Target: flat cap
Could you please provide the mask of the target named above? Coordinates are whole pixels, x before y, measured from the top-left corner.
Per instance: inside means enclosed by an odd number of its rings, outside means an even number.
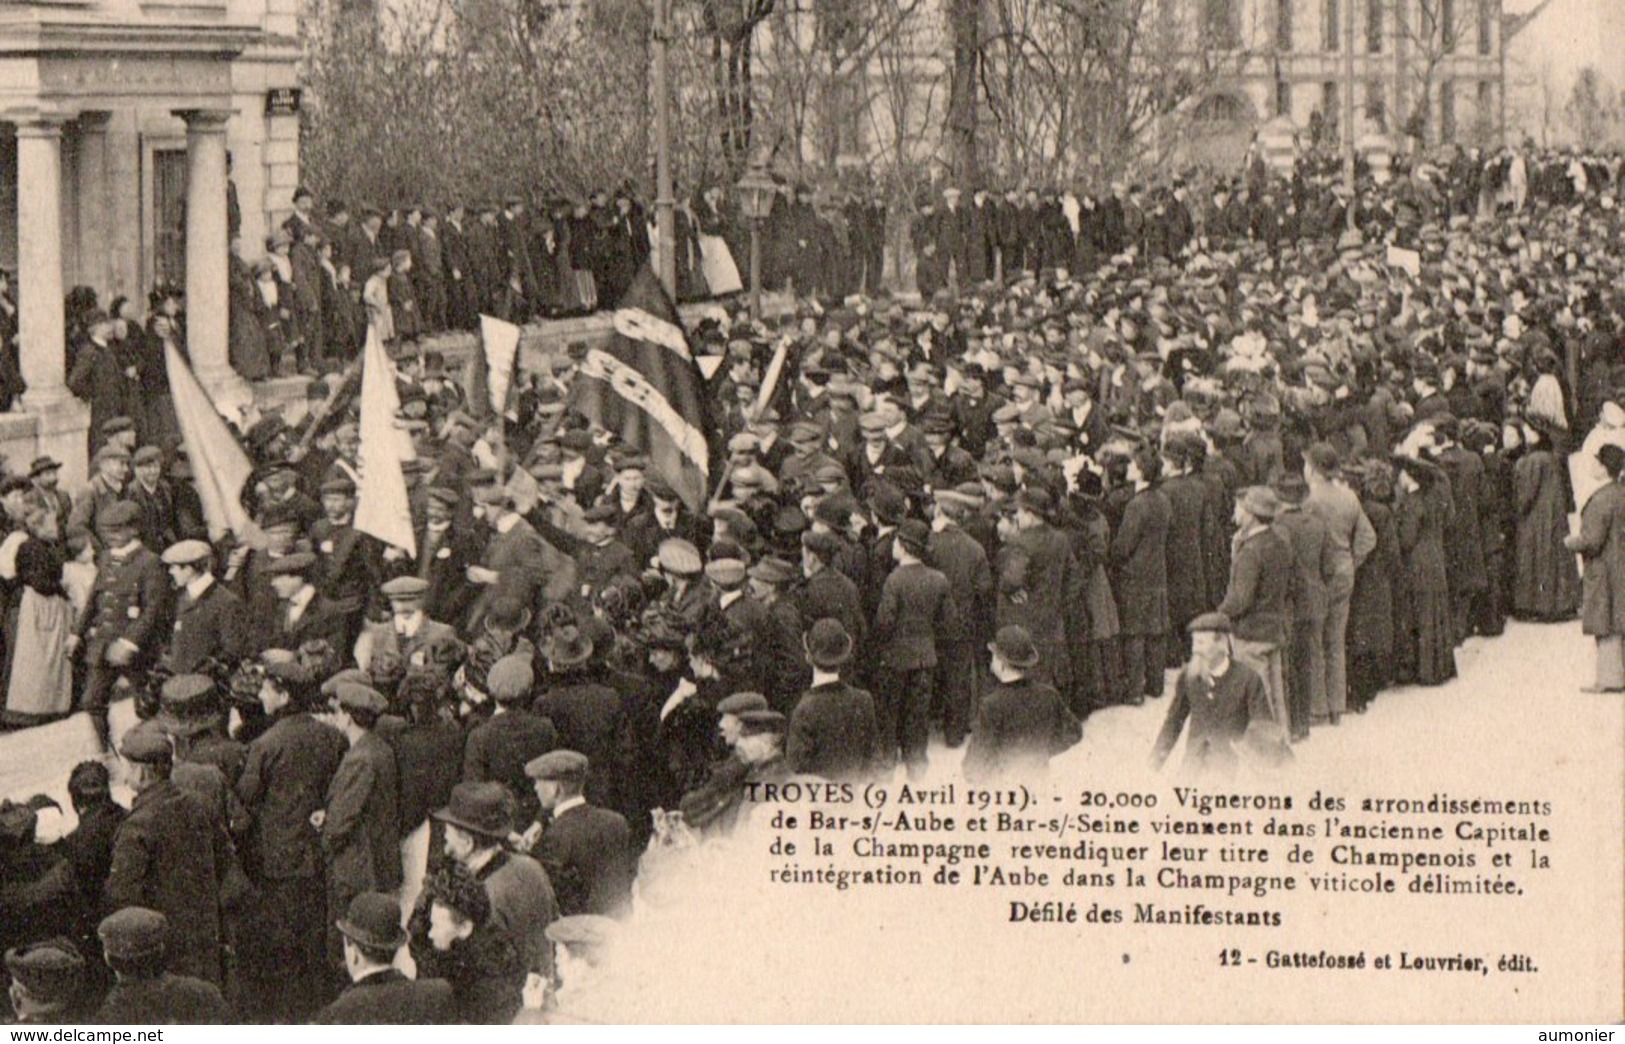
[[[203,707],[216,692],[215,683],[206,675],[193,673],[176,675],[165,680],[160,689],[160,701],[163,708],[177,714],[189,714]]]
[[[748,576],[766,583],[781,584],[789,582],[798,575],[798,570],[789,562],[775,556],[768,556],[749,567],[747,571]]]
[[[213,549],[206,541],[192,539],[181,541],[171,545],[162,552],[161,560],[164,565],[191,565],[207,561],[213,556]]]
[[[524,768],[528,778],[539,780],[566,781],[581,781],[586,778],[589,767],[588,756],[572,750],[561,749],[552,751],[529,761]]]
[[[163,451],[156,446],[149,445],[138,448],[135,452],[132,459],[134,465],[139,466],[150,464],[161,464],[163,460]]]
[[[19,983],[35,998],[50,1003],[69,999],[75,991],[86,963],[71,941],[64,938],[55,938],[14,948],[6,951],[4,958],[6,968],[13,980]]]
[[[559,918],[546,926],[545,933],[548,940],[568,948],[592,949],[604,946],[612,941],[619,927],[615,921],[602,915],[578,914]]]
[[[311,552],[297,552],[289,554],[266,558],[261,567],[266,575],[296,575],[303,576],[309,573],[317,564],[317,556]]]
[[[167,942],[168,921],[164,914],[146,907],[131,906],[120,910],[103,919],[98,926],[97,932],[108,955],[119,960],[133,960],[163,954]]]
[[[393,601],[414,602],[422,600],[430,587],[427,581],[415,576],[399,576],[383,584],[380,589],[385,596]]]
[[[756,692],[738,692],[725,697],[717,703],[716,710],[721,715],[731,715],[736,716],[748,711],[768,709],[768,702],[763,694]]]
[[[341,682],[334,686],[334,694],[340,707],[349,710],[362,710],[380,714],[389,706],[386,698],[371,686],[353,682]]]
[[[341,473],[328,478],[320,485],[320,493],[324,495],[353,495],[356,491],[356,487],[353,481],[348,476]]]
[[[100,430],[101,435],[105,438],[112,435],[134,430],[134,422],[129,416],[119,415],[110,418],[101,425]]]
[[[118,501],[101,513],[98,521],[101,527],[132,527],[136,525],[140,517],[140,509],[131,501]]]
[[[446,508],[455,508],[461,501],[462,497],[458,490],[445,486],[433,486],[428,491],[427,495],[430,501]]]
[[[784,714],[770,709],[744,711],[737,715],[741,724],[741,734],[746,736],[764,734],[781,734],[785,731],[787,719]]]
[[[520,653],[513,653],[498,659],[487,672],[486,687],[492,698],[500,703],[509,702],[522,699],[530,695],[534,682],[534,670],[530,657]]]
[[[704,565],[700,552],[692,543],[684,539],[674,537],[662,541],[657,550],[657,559],[661,568],[670,573],[688,576],[700,573]]]
[[[1254,517],[1263,520],[1273,520],[1279,512],[1281,505],[1275,493],[1267,486],[1255,486],[1244,489],[1239,498],[1240,506]]]
[[[743,583],[747,574],[747,565],[741,558],[727,558],[713,559],[704,566],[704,574],[720,587],[733,588]]]
[[[174,753],[170,738],[158,727],[144,722],[129,730],[122,739],[119,748],[120,755],[130,762],[138,764],[165,764],[173,761]]]
[[[1228,616],[1221,612],[1207,612],[1197,616],[1188,623],[1186,630],[1190,633],[1206,632],[1219,633],[1230,633],[1232,629],[1232,623]]]

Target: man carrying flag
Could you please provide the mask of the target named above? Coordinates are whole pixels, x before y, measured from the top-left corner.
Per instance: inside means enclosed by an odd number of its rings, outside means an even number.
[[[709,421],[706,387],[676,313],[650,268],[641,268],[612,317],[615,332],[602,347],[588,349],[573,383],[571,405],[592,421],[618,436],[623,444],[646,454],[654,472],[664,479],[692,511],[703,511],[711,479],[711,450],[705,433],[715,428]]]

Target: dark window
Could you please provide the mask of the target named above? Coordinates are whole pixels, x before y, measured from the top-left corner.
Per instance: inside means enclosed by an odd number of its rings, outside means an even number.
[[[153,190],[153,281],[185,286],[185,221],[187,178],[187,154],[185,149],[159,149],[152,152]]]
[[[1440,110],[1440,140],[1447,143],[1455,141],[1457,133],[1455,94],[1455,86],[1453,81],[1445,81],[1440,84],[1439,106]]]
[[[1342,33],[1340,13],[1340,0],[1324,0],[1323,7],[1323,50],[1330,52],[1335,52],[1339,50]]]
[[[1292,87],[1291,82],[1283,78],[1277,80],[1275,84],[1274,107],[1276,116],[1282,116],[1290,118],[1292,113]]]
[[[1204,23],[1205,41],[1209,47],[1224,50],[1234,50],[1240,47],[1240,27],[1236,0],[1204,0]]]
[[[1453,52],[1457,46],[1454,0],[1438,0],[1439,8],[1439,23],[1441,48],[1446,52]]]
[[[1478,134],[1482,142],[1488,142],[1493,135],[1497,115],[1494,109],[1493,83],[1487,79],[1477,83],[1477,110],[1476,117]]]
[[[1368,54],[1381,54],[1384,47],[1384,19],[1383,15],[1385,0],[1367,0],[1366,47]]]
[[[1295,0],[1276,0],[1276,47],[1278,51],[1290,53],[1293,49],[1293,12]]]
[[[15,272],[18,258],[18,159],[17,140],[14,126],[10,124],[0,125],[0,265]]]
[[[1368,81],[1365,108],[1366,120],[1377,133],[1387,133],[1387,111],[1385,87],[1381,80]]]
[[[1480,0],[1478,14],[1478,54],[1483,55],[1490,55],[1493,49],[1494,25],[1497,15],[1495,0]]]
[[[1338,84],[1334,81],[1325,81],[1321,87],[1321,109],[1327,141],[1337,141],[1340,136],[1338,132],[1340,123],[1341,107],[1339,100]]]

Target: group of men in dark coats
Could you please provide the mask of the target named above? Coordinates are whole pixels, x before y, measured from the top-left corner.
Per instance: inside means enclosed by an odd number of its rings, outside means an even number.
[[[1476,224],[1438,209],[1421,215],[1413,265],[1389,253],[1391,226],[1369,217],[1364,246],[1313,233],[1273,243],[1249,225],[1205,226],[1168,252],[1124,241],[1077,269],[1076,247],[967,254],[964,217],[944,241],[957,297],[818,304],[773,321],[709,318],[691,333],[692,352],[721,357],[712,387],[723,422],[710,500],[687,504],[645,456],[570,409],[571,355],[524,379],[517,420],[477,419],[438,359],[404,362],[397,391],[416,459],[407,472],[417,555],[357,528],[358,434],[342,403],[307,435],[271,417],[244,433],[257,467],[244,502],[267,539],[253,545],[186,537],[171,517],[161,547],[144,545],[141,509],[115,484],[83,521],[100,569],[80,623],[87,710],[135,693],[142,721],[114,741],[138,793],[125,814],[91,764],[75,770],[79,827],[56,847],[33,844],[29,805],[4,856],[51,898],[7,911],[24,1016],[52,1014],[49,982],[73,980],[75,1012],[141,992],[173,1018],[511,1021],[549,993],[561,923],[628,914],[641,851],[685,833],[724,835],[748,815],[750,784],[804,777],[851,782],[924,771],[962,746],[964,774],[978,780],[1031,780],[1078,740],[1090,715],[1175,694],[1154,755],[1166,759],[1183,733],[1189,771],[1219,774],[1286,760],[1292,744],[1366,706],[1384,685],[1445,681],[1460,642],[1502,629],[1520,566],[1507,551],[1521,521],[1508,481],[1546,446],[1572,447],[1619,396],[1621,212],[1598,191],[1573,210],[1547,204]],[[764,398],[761,383],[781,343],[787,360]],[[78,957],[75,976],[29,978]],[[116,984],[89,974],[105,953]]]

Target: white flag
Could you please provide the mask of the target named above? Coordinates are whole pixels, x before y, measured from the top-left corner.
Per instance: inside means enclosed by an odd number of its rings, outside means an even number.
[[[172,344],[165,344],[165,356],[170,389],[184,445],[187,451],[211,540],[220,540],[229,530],[244,544],[258,547],[263,536],[241,503],[241,493],[254,468],[186,362]]]
[[[374,329],[369,326],[364,354],[360,404],[359,490],[353,527],[416,557],[415,538],[402,462],[411,455],[410,435],[396,426],[395,419],[399,406],[393,367]]]
[[[481,336],[487,370],[487,382],[491,411],[500,417],[506,413],[508,397],[516,365],[521,333],[520,326],[486,315],[480,314]]]

